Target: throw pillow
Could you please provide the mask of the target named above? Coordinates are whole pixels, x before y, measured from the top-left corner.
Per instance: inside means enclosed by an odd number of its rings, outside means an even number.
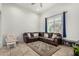
[[[34,33],[34,37],[37,37],[38,35],[38,33]]]
[[[46,33],[44,33],[44,37],[48,38],[48,34]]]
[[[28,37],[31,37],[30,33],[28,33]]]
[[[58,36],[55,34],[53,34],[52,38],[56,38]]]

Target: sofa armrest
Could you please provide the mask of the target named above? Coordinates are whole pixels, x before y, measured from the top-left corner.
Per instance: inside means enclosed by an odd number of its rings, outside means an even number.
[[[62,38],[60,37],[56,37],[58,38],[54,38],[54,41],[59,44],[62,44]]]
[[[30,38],[27,36],[23,36],[23,37],[24,42],[28,42],[26,41]]]
[[[56,38],[54,38],[54,42],[57,43],[58,43],[58,39]]]

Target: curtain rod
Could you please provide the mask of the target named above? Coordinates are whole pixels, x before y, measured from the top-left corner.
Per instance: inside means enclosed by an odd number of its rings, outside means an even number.
[[[51,17],[59,15],[63,13],[67,13],[69,11],[64,11],[64,12],[56,14],[52,16],[46,17],[47,18],[51,18]]]

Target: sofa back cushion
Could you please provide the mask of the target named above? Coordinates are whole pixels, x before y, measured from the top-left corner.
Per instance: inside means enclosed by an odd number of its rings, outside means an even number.
[[[24,33],[23,36],[27,36],[27,33]]]
[[[48,33],[48,38],[52,38],[53,33]]]
[[[30,33],[31,37],[34,37],[34,32],[32,32]]]
[[[40,32],[39,35],[40,37],[44,37],[44,32]]]

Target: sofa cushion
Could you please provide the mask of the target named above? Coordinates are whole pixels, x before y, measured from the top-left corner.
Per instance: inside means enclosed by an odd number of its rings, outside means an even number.
[[[40,32],[39,35],[40,37],[44,37],[44,32]]]
[[[44,33],[44,37],[47,38],[48,38],[48,33]]]
[[[48,33],[48,38],[52,38],[53,33]]]

